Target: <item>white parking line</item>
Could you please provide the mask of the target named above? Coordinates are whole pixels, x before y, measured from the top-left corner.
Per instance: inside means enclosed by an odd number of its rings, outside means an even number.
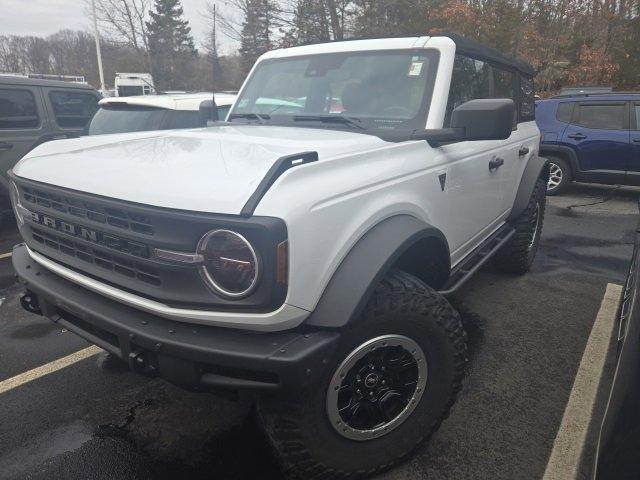
[[[102,349],[94,345],[56,360],[0,382],[0,394],[4,393],[25,384],[49,374],[55,372],[80,361],[102,352]]]
[[[12,256],[12,252],[10,252],[6,253],[0,254],[0,259],[8,258]]]
[[[585,444],[589,425],[592,418],[596,397],[602,376],[612,334],[614,330],[617,309],[622,289],[620,285],[608,284],[598,313],[587,342],[573,385],[543,478],[543,480],[570,480],[577,479],[581,458]]]

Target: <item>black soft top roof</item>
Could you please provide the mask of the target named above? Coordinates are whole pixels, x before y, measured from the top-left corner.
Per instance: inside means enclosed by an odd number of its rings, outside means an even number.
[[[511,68],[527,76],[533,77],[536,72],[532,65],[521,59],[510,56],[474,40],[469,39],[458,34],[452,33],[437,33],[432,35],[434,37],[447,37],[454,41],[457,51],[466,55],[477,59],[500,64]]]

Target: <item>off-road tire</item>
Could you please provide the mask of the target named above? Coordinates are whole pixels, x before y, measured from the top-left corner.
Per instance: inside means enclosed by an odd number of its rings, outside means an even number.
[[[462,384],[466,362],[466,335],[458,314],[442,296],[415,277],[402,271],[394,270],[381,282],[358,321],[343,331],[337,352],[317,382],[288,397],[263,397],[258,400],[257,409],[258,418],[280,461],[285,472],[291,477],[309,479],[353,479],[377,473],[404,459],[421,443],[433,434],[448,415]],[[362,441],[348,439],[338,433],[330,423],[326,409],[327,393],[331,379],[338,366],[353,349],[370,339],[388,334],[404,335],[416,341],[425,354],[428,369],[426,386],[417,406],[406,420],[387,434],[374,439]]]
[[[493,257],[494,264],[502,271],[515,274],[523,274],[528,271],[534,259],[539,246],[540,237],[543,226],[546,203],[546,185],[543,179],[538,179],[526,208],[512,223],[515,230],[515,234],[511,238]],[[534,220],[537,207],[538,221]]]
[[[550,167],[550,171],[557,172],[557,171],[561,172],[561,179],[557,186],[551,187],[550,183],[547,184],[547,195],[552,196],[557,195],[565,191],[572,180],[572,171],[569,163],[565,160],[559,157],[546,155],[545,157],[549,161]]]

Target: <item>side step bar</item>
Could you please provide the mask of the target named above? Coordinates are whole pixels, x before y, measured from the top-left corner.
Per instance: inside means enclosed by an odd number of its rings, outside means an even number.
[[[515,234],[515,229],[510,225],[505,225],[489,237],[479,246],[467,255],[452,271],[448,281],[439,293],[446,296],[454,293],[468,280]]]

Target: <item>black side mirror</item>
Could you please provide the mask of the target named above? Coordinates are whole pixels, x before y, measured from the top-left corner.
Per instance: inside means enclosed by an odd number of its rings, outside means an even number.
[[[219,119],[217,107],[212,100],[205,100],[200,103],[199,110],[202,121],[205,126],[207,125],[209,121],[218,121]]]
[[[449,128],[423,130],[413,133],[407,138],[401,137],[396,140],[425,140],[435,146],[445,143],[480,140],[500,140],[509,138],[516,124],[516,110],[514,101],[510,99],[476,99],[466,102],[453,110],[451,117],[451,124]]]
[[[464,103],[453,110],[451,118],[451,128],[464,130],[464,140],[499,140],[509,138],[513,130],[516,112],[514,100],[509,99],[476,99]]]

